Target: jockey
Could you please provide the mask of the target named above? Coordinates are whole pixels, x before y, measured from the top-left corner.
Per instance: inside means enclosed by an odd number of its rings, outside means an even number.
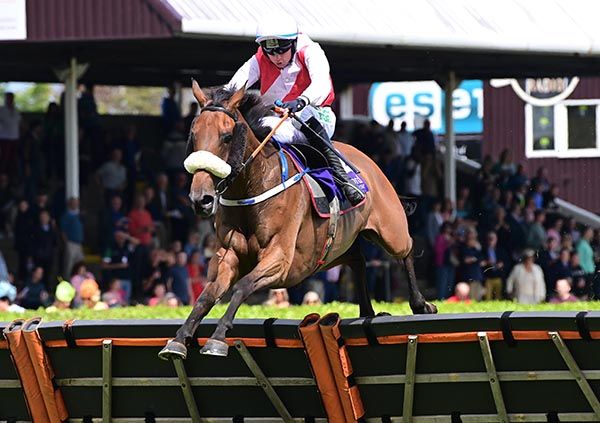
[[[259,45],[257,51],[235,74],[226,87],[234,89],[251,86],[260,80],[260,90],[264,103],[271,105],[277,100],[283,100],[282,107],[294,112],[301,119],[318,135],[291,120],[287,120],[277,131],[279,141],[289,141],[300,138],[307,139],[309,143],[324,155],[333,171],[336,180],[341,183],[345,195],[351,204],[355,205],[364,199],[364,194],[348,177],[339,158],[335,153],[331,141],[335,128],[336,117],[331,108],[334,97],[333,85],[331,80],[329,63],[321,47],[306,35],[299,32],[296,21],[289,15],[281,15],[261,22],[257,29],[256,41]],[[272,127],[277,123],[278,119],[265,118],[265,124]]]

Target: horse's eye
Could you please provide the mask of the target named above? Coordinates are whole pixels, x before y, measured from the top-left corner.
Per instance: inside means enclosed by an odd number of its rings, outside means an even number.
[[[233,135],[230,133],[226,134],[223,134],[221,137],[222,142],[227,143],[231,142]]]

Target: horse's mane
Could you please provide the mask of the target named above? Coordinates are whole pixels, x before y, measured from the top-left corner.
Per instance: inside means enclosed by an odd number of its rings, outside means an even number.
[[[268,134],[270,132],[271,128],[262,124],[262,118],[269,116],[276,116],[275,112],[267,105],[263,104],[260,96],[252,93],[245,93],[245,94],[238,108],[238,109],[253,132],[256,137],[260,140],[264,139]],[[214,90],[210,95],[210,96],[214,103],[221,104],[226,104],[235,92],[235,90],[222,87]]]

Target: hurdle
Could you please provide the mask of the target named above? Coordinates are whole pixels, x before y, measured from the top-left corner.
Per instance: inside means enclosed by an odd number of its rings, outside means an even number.
[[[509,312],[340,319],[335,313],[324,316],[310,315],[302,322],[294,320],[262,319],[237,320],[226,341],[231,346],[228,357],[205,356],[196,353],[216,327],[217,320],[207,320],[200,325],[186,360],[162,361],[156,355],[183,322],[179,320],[121,320],[20,323],[38,337],[47,361],[54,398],[62,397],[70,422],[348,422],[571,422],[600,421],[600,354],[600,312]],[[22,364],[15,359],[11,334],[20,332],[13,322],[0,323],[8,341],[0,341],[0,422],[44,421],[29,403],[32,395],[31,381],[24,378]]]

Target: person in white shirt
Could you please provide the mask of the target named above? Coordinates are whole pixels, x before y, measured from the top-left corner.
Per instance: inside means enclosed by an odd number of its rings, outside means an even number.
[[[537,304],[545,300],[546,294],[546,288],[543,271],[540,266],[534,263],[535,252],[530,249],[526,249],[523,253],[523,259],[522,263],[516,265],[511,272],[508,278],[506,287],[507,293],[511,296],[518,302],[524,304]]]
[[[310,130],[289,118],[278,130],[275,137],[279,142],[289,142],[300,139],[305,139],[325,156],[336,178],[343,183],[342,188],[349,201],[355,206],[363,200],[364,195],[347,176],[339,157],[335,154],[331,140],[335,127],[336,118],[331,108],[335,96],[330,74],[329,62],[319,44],[311,40],[306,34],[300,33],[296,21],[290,16],[286,14],[269,17],[259,24],[257,30],[256,41],[259,45],[256,53],[240,67],[226,87],[235,90],[250,87],[260,81],[260,93],[265,104],[272,105],[279,100],[283,102],[282,107],[290,110],[309,126]],[[275,117],[267,117],[263,122],[272,128],[280,120]]]

